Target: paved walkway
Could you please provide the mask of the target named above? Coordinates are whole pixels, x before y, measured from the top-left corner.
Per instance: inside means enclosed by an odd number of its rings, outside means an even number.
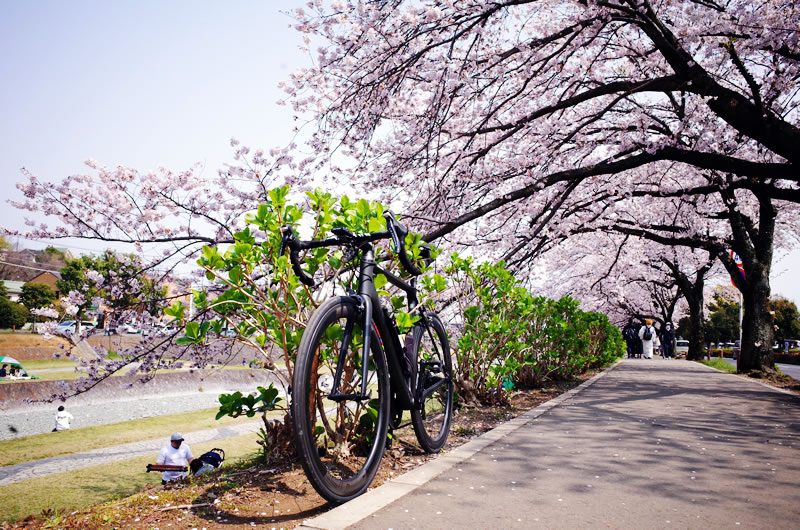
[[[0,486],[20,481],[83,468],[148,455],[152,455],[154,463],[161,447],[165,445],[167,438],[163,437],[158,439],[153,439],[57,457],[38,460],[0,468]],[[220,440],[256,431],[264,424],[259,420],[226,427],[207,429],[183,434],[186,441],[190,446],[207,442]]]
[[[767,387],[759,382],[713,370],[694,362],[632,359],[625,360],[573,392],[560,397],[403,476],[317,518],[306,522],[303,528],[669,528],[800,528],[800,397]]]

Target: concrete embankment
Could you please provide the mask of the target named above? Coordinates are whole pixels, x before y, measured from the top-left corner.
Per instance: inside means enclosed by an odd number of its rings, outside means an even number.
[[[128,375],[108,378],[87,392],[67,399],[67,404],[72,406],[131,400],[157,396],[162,397],[196,394],[200,392],[219,393],[238,391],[249,392],[256,390],[256,386],[267,386],[271,382],[280,387],[276,376],[268,371],[243,369],[209,369],[158,374],[149,381],[141,382],[141,375]],[[0,410],[7,412],[28,411],[44,407],[51,409],[54,404],[42,402],[64,392],[58,381],[25,381],[0,385]]]
[[[159,374],[151,381],[141,384],[135,376],[112,377],[86,393],[69,398],[64,404],[66,408],[74,417],[71,428],[76,428],[128,421],[149,417],[181,413],[219,407],[218,394],[239,391],[246,393],[255,391],[258,386],[268,386],[271,381],[282,391],[283,387],[278,383],[275,375],[262,370],[216,370]],[[50,432],[53,427],[56,408],[61,402],[31,402],[25,400],[42,400],[60,390],[54,381],[0,384],[0,405],[2,412],[0,423],[0,440]]]

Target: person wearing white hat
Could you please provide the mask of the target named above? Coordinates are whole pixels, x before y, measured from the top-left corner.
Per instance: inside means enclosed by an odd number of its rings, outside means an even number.
[[[175,431],[170,438],[170,444],[166,445],[160,450],[156,464],[162,464],[182,466],[188,466],[194,459],[189,446],[183,443],[184,439],[181,433]],[[164,471],[162,474],[162,484],[185,477],[187,472],[175,471]]]

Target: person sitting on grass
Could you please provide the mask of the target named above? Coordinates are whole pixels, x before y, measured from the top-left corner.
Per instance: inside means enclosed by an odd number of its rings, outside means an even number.
[[[156,464],[162,464],[184,466],[188,466],[194,459],[188,444],[183,444],[184,439],[181,433],[175,431],[171,436],[169,445],[165,445],[160,451],[157,460]],[[186,476],[186,472],[176,471],[164,471],[162,474],[162,486],[168,482],[182,478]]]

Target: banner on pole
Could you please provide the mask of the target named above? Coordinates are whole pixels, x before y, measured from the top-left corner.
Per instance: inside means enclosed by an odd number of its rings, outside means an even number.
[[[742,279],[746,279],[745,271],[744,270],[743,263],[739,255],[732,250],[731,249],[730,255],[733,260],[736,264],[741,275]],[[731,281],[734,286],[736,285],[735,281],[733,277],[731,277]]]

